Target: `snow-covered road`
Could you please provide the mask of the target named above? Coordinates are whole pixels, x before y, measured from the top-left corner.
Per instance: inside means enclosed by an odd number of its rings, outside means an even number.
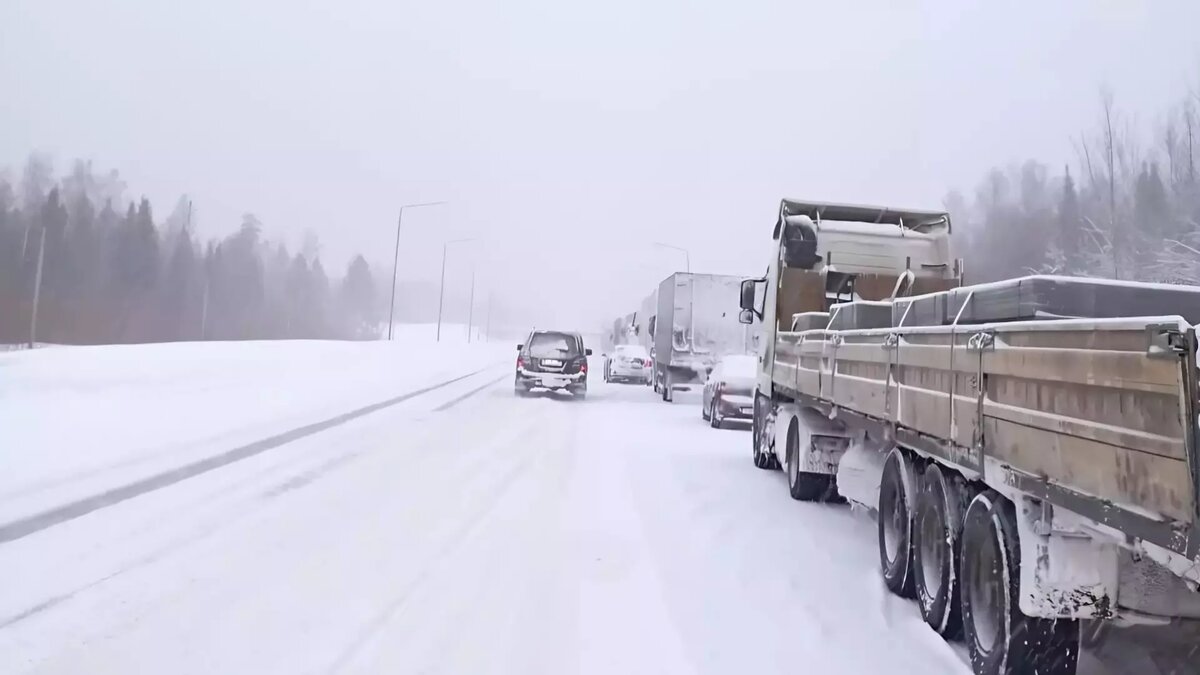
[[[603,384],[594,378],[588,400],[513,397],[508,357],[483,371],[366,415],[0,544],[0,673],[795,673],[968,673],[963,656],[921,623],[915,604],[888,595],[877,575],[874,523],[848,508],[793,502],[781,474],[752,467],[746,430],[713,430],[701,421],[694,394],[665,405],[646,387]]]
[[[0,673],[388,673],[421,672],[469,673],[709,673],[794,671],[803,664],[826,673],[964,673],[961,658],[922,625],[912,604],[887,596],[875,573],[870,524],[845,510],[790,502],[780,476],[761,472],[748,459],[746,431],[708,429],[687,397],[668,407],[644,387],[594,384],[588,401],[513,397],[506,364],[395,406],[0,545]]]

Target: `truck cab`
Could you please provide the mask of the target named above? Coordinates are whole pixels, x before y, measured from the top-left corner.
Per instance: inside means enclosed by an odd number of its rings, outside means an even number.
[[[961,284],[962,262],[952,257],[950,244],[951,222],[947,212],[817,202],[783,199],[772,235],[774,253],[764,277],[743,281],[741,291],[741,322],[761,325],[761,337],[758,341],[759,368],[757,394],[769,398],[773,395],[772,376],[776,332],[789,330],[797,314],[832,311],[835,304],[858,300],[881,300],[945,290]]]

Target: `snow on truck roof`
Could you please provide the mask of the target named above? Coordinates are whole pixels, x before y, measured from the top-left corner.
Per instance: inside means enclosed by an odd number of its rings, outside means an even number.
[[[775,236],[778,236],[786,217],[805,214],[815,222],[829,221],[900,225],[908,230],[921,231],[943,225],[949,230],[950,226],[949,214],[945,211],[912,209],[798,200],[784,198],[781,202],[779,217],[775,226]]]

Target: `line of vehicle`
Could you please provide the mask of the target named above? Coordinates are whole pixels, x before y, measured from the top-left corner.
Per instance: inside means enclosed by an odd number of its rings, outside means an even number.
[[[457,377],[350,411],[322,421],[300,427],[123,485],[0,525],[0,544],[8,543],[153,491],[161,489],[342,424],[380,410],[467,379],[489,369],[482,368]]]

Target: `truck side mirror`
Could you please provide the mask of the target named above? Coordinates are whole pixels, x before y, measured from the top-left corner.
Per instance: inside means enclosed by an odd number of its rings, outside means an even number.
[[[741,324],[749,325],[753,323],[754,315],[753,310],[749,309],[741,309],[738,318]]]
[[[592,356],[593,354],[593,350],[589,348],[588,348],[586,349],[585,350],[585,356]]]
[[[518,344],[517,347],[517,351],[521,351],[523,349],[524,345],[525,344]]]
[[[739,305],[743,312],[748,311],[753,312],[755,297],[755,279],[746,279],[741,282],[740,291],[740,300]],[[744,320],[743,323],[749,323]]]

